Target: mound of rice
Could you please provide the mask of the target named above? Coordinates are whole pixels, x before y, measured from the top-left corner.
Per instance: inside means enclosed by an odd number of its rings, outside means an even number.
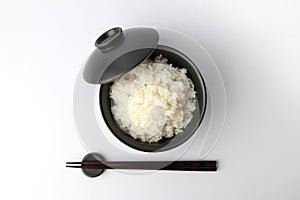
[[[196,108],[196,97],[192,81],[186,76],[187,70],[183,68],[180,69],[167,63],[167,59],[160,55],[153,60],[148,60],[144,62],[114,82],[110,89],[110,97],[114,101],[111,109],[115,120],[118,125],[122,130],[130,135],[135,139],[150,143],[158,141],[164,137],[169,138],[182,131],[192,119],[192,113]]]

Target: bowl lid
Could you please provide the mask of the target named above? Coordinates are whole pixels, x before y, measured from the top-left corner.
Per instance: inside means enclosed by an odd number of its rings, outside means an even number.
[[[156,47],[158,42],[159,37],[158,33],[155,29],[149,28],[133,28],[127,29],[123,31],[120,27],[116,27],[109,30],[104,33],[96,40],[95,45],[97,47],[92,53],[88,59],[84,68],[83,75],[85,81],[92,84],[101,84],[110,82],[121,76],[129,71],[138,65],[150,56],[153,51]]]

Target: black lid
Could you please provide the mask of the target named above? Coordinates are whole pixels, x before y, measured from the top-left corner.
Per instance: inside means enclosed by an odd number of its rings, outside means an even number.
[[[118,28],[113,28],[102,34],[95,42],[96,48],[88,59],[84,68],[83,74],[84,80],[89,83],[96,84],[101,84],[110,82],[131,70],[146,59],[153,51],[157,45],[159,36],[157,30],[150,28],[134,28],[128,29],[123,32],[121,28],[117,27]]]

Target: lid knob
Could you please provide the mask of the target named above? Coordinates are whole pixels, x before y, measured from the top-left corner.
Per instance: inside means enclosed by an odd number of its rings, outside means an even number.
[[[116,27],[109,30],[104,33],[96,40],[95,45],[96,47],[102,51],[107,51],[113,48],[119,44],[120,44],[123,38],[123,32],[121,28],[120,27]]]

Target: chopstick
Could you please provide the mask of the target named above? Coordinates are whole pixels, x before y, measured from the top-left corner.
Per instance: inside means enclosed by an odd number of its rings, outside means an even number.
[[[103,162],[92,161],[78,162],[66,162],[66,167],[73,168],[97,169],[126,169],[131,170],[129,169],[140,170],[157,170],[157,169],[161,170],[184,171],[217,171],[217,161],[213,161],[203,160],[201,161],[173,161],[175,162],[167,161],[113,161],[107,162],[109,161]]]

